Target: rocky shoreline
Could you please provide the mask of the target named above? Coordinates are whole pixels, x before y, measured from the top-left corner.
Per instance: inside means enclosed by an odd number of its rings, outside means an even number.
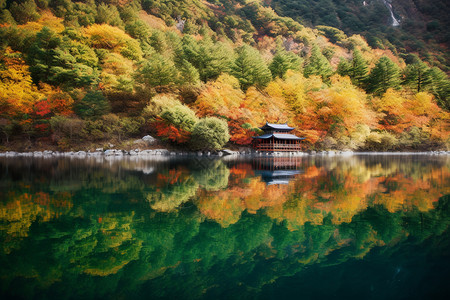
[[[363,152],[341,151],[318,151],[296,152],[261,152],[250,150],[238,151],[234,151],[226,149],[218,151],[198,151],[194,152],[182,151],[170,151],[166,149],[161,149],[143,150],[137,149],[128,151],[116,149],[110,149],[106,150],[100,149],[96,149],[96,151],[77,151],[61,152],[48,150],[44,151],[22,152],[9,151],[5,152],[0,152],[0,157],[77,157],[81,158],[86,157],[131,157],[140,158],[180,156],[190,157],[194,156],[199,157],[203,156],[208,157],[239,156],[262,157],[288,157],[311,156],[341,156],[364,155],[449,155],[450,151],[407,152]]]
[[[237,157],[289,157],[312,156],[325,156],[329,157],[336,156],[369,155],[449,155],[450,151],[436,151],[414,152],[409,151],[401,152],[365,152],[343,151],[338,150],[318,151],[311,150],[303,152],[259,152],[248,147],[242,148],[238,151],[234,151],[229,149],[224,149],[216,151],[191,151],[160,149],[148,149],[148,148],[157,146],[160,142],[149,134],[133,142],[136,148],[133,150],[114,149],[114,145],[109,144],[108,149],[100,148],[96,148],[95,151],[53,151],[51,150],[22,152],[18,151],[8,151],[0,152],[0,157],[76,157],[80,158],[87,157],[114,157],[118,158],[123,157],[146,158],[167,157],[181,157],[185,156],[194,157]]]

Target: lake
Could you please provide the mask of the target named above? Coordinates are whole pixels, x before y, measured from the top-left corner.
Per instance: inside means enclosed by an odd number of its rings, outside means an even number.
[[[177,158],[161,157],[148,160],[129,157],[62,158],[0,157],[0,297],[19,299],[315,299],[447,299],[450,295],[450,157],[425,155],[355,155],[347,157],[307,156],[303,157],[239,158]]]

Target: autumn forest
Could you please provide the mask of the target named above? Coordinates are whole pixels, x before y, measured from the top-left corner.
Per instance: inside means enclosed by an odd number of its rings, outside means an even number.
[[[94,1],[42,0],[2,1],[0,5],[0,108],[1,150],[23,150],[44,147],[60,150],[87,149],[108,143],[125,146],[131,141],[149,133],[167,146],[186,149],[217,149],[249,145],[252,136],[260,134],[259,126],[266,122],[287,123],[296,128],[294,133],[305,138],[304,149],[325,150],[422,150],[449,149],[449,111],[450,83],[447,73],[441,70],[442,63],[435,63],[418,52],[407,52],[367,41],[364,36],[324,25],[308,27],[297,19],[281,15],[284,11],[271,9],[270,1],[243,0],[215,1],[185,0],[181,1],[123,0]]]

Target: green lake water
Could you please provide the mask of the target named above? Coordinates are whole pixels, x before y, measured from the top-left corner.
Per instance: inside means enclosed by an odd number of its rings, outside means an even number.
[[[242,159],[161,158],[157,160],[100,158],[0,158],[0,298],[5,299],[450,299],[450,158],[446,156],[412,155],[358,155],[349,157],[289,157]]]

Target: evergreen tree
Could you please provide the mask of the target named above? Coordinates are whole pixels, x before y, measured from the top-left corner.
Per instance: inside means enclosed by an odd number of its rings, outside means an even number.
[[[361,87],[364,83],[367,78],[368,74],[368,63],[363,57],[361,53],[358,49],[355,49],[353,53],[353,58],[351,62],[350,77],[352,79],[352,83],[357,86]]]
[[[36,21],[39,17],[39,15],[37,11],[37,6],[34,0],[27,0],[21,3],[17,2],[19,1],[14,1],[11,5],[9,10],[13,16],[16,21],[21,24],[28,23],[26,22]]]
[[[447,74],[438,68],[437,67],[433,67],[426,72],[425,75],[426,81],[425,79],[424,85],[426,86],[426,90],[430,91],[436,98],[439,105],[441,107],[448,110],[450,109],[450,81],[448,78]]]
[[[302,63],[302,59],[298,56],[291,52],[287,52],[283,49],[279,49],[273,59],[269,67],[273,77],[274,78],[278,77],[283,78],[286,73],[289,69],[297,71],[301,70]]]
[[[78,115],[83,118],[97,118],[103,115],[108,113],[110,110],[110,106],[108,100],[104,96],[101,91],[91,91],[86,94],[84,98],[75,104],[75,110]]]
[[[408,65],[404,73],[404,77],[403,84],[410,86],[415,90],[419,92],[423,91],[426,85],[426,83],[430,81],[428,77],[429,77],[429,69],[427,65],[420,60],[412,64]]]
[[[13,17],[9,11],[10,10],[5,9],[1,9],[0,12],[0,24],[5,24],[16,25],[16,23]]]
[[[233,51],[230,46],[222,42],[214,43],[211,39],[206,37],[202,41],[198,42],[191,36],[185,36],[182,41],[182,46],[185,59],[191,63],[198,71],[202,81],[206,81],[211,79],[215,79],[222,73],[230,71],[230,66],[232,65],[233,57]]]
[[[263,60],[259,52],[255,49],[247,45],[244,45],[238,49],[238,55],[232,68],[231,74],[236,77],[239,81],[242,89],[245,90],[250,86],[255,85],[260,87],[264,87],[271,81],[272,75],[269,69],[266,64]]]
[[[337,69],[337,73],[342,76],[349,76],[351,79],[353,84],[357,86],[362,87],[366,80],[368,75],[368,64],[366,60],[362,56],[361,52],[356,48],[353,53],[353,58],[350,62],[342,58],[339,64]]]
[[[82,44],[72,41],[67,37],[62,38],[46,26],[36,35],[36,41],[30,48],[28,55],[28,59],[30,67],[30,71],[34,82],[45,82],[59,86],[80,87],[85,87],[94,84],[98,79],[97,67],[98,59],[92,49]]]
[[[392,88],[398,89],[401,83],[400,76],[400,68],[386,56],[382,56],[377,62],[375,66],[372,70],[367,80],[367,91],[374,94],[379,95],[383,94],[387,89]]]
[[[159,54],[155,54],[140,67],[137,72],[136,77],[139,82],[150,87],[166,86],[175,83],[177,76],[177,70],[174,65],[173,61]]]
[[[350,78],[351,68],[352,66],[350,61],[341,57],[336,71],[339,75],[344,76],[349,76]]]
[[[322,53],[317,45],[314,45],[311,50],[311,54],[308,62],[304,69],[304,74],[306,78],[312,75],[316,75],[320,76],[324,79],[329,78],[333,72],[332,68],[329,62],[326,58]]]
[[[28,58],[30,67],[30,71],[34,81],[37,82],[41,81],[43,82],[47,82],[52,74],[51,73],[50,69],[54,62],[54,58],[56,55],[57,48],[61,45],[61,39],[51,30],[47,27],[44,27],[36,36],[36,41],[31,47],[28,54]]]
[[[179,81],[180,84],[196,84],[200,81],[200,76],[198,70],[188,61],[184,59],[177,65],[180,72]]]
[[[97,10],[96,23],[101,24],[103,23],[108,24],[114,26],[122,27],[123,26],[123,22],[117,9],[115,5],[109,5],[102,3],[97,8]]]

